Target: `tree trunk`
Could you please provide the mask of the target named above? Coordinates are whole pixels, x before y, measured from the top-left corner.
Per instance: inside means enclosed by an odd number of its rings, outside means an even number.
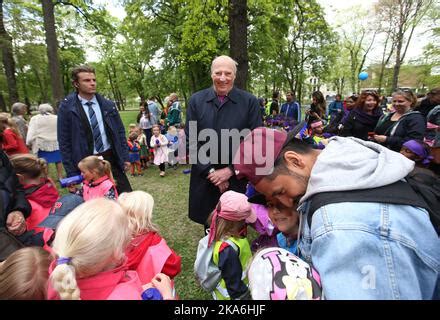
[[[110,70],[107,64],[106,63],[105,68],[106,72],[109,80],[113,96],[114,99],[117,107],[120,112],[121,110],[121,105],[120,107],[119,97],[118,97],[114,87],[113,82],[112,76],[110,72]]]
[[[3,0],[0,0],[0,44],[2,55],[3,64],[8,87],[10,106],[14,103],[19,101],[19,97],[17,87],[17,83],[15,75],[15,63],[13,55],[12,44],[12,39],[6,30],[4,26],[3,15]]]
[[[386,34],[387,34],[385,42],[384,47],[381,64],[381,68],[379,77],[378,90],[379,94],[381,93],[385,69],[386,66],[389,62],[393,52],[393,44],[394,46],[392,39],[391,40],[391,47],[387,58],[385,60],[386,53],[388,46],[388,42],[390,41],[392,29],[392,21],[390,16],[390,24],[387,30]]]
[[[392,92],[396,92],[398,85],[398,80],[400,71],[401,61],[401,51],[403,39],[403,34],[399,33],[399,38],[397,39],[396,56],[395,64],[393,72]]]
[[[55,21],[54,14],[54,5],[52,0],[41,0],[43,12],[45,34],[46,40],[49,69],[51,80],[53,103],[55,110],[57,110],[59,104],[64,97],[64,92],[60,68],[60,62],[58,54],[58,43],[56,33]]]
[[[228,19],[229,27],[230,55],[238,64],[235,85],[239,88],[245,90],[247,89],[247,82],[249,65],[247,43],[247,28],[248,24],[247,11],[247,0],[229,0],[229,15]]]
[[[44,87],[40,76],[38,72],[35,68],[33,68],[33,72],[36,78],[40,91],[40,101],[42,102],[46,102],[48,101],[47,92]]]
[[[121,108],[124,112],[125,110],[125,103],[120,90],[119,88],[117,75],[116,73],[116,69],[115,65],[113,61],[111,61],[111,69],[114,81],[114,84],[116,93],[121,105]]]
[[[7,112],[6,104],[2,93],[0,91],[0,111],[5,112]]]

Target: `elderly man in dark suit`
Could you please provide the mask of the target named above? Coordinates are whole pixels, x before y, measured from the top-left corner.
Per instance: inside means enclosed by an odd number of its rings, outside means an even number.
[[[257,98],[249,93],[234,87],[234,81],[236,76],[237,64],[233,59],[227,56],[221,56],[214,59],[211,66],[211,75],[213,86],[195,93],[191,97],[187,108],[185,132],[189,146],[190,160],[192,164],[189,197],[189,215],[190,219],[207,227],[207,218],[216,206],[221,194],[227,190],[232,190],[243,193],[246,189],[246,181],[238,181],[235,176],[232,164],[232,159],[235,152],[229,138],[225,141],[221,139],[221,134],[234,129],[237,133],[246,129],[249,131],[262,125],[261,115]],[[203,139],[199,133],[203,130],[214,135],[210,141],[198,141]],[[200,156],[206,149],[210,149],[207,155],[208,161],[203,160]],[[198,160],[191,161],[196,155]],[[219,142],[213,147],[214,141]]]

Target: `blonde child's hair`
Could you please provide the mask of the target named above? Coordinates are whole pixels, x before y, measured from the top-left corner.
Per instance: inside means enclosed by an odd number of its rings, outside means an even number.
[[[51,260],[50,254],[41,247],[26,247],[18,250],[11,254],[4,262],[0,264],[0,300],[45,300],[47,297],[47,291],[48,271]]]
[[[8,126],[18,137],[22,138],[22,137],[19,131],[18,127],[16,123],[9,115],[5,115],[3,112],[1,115],[0,113],[0,126],[4,129],[6,129]]]
[[[132,123],[130,124],[129,125],[129,132],[131,132],[137,128],[137,125],[133,123]]]
[[[143,191],[134,191],[127,193],[122,193],[117,200],[122,207],[125,211],[129,219],[129,225],[131,232],[133,238],[137,236],[151,231],[158,232],[158,228],[152,221],[152,215],[154,204],[154,199],[150,194]]]
[[[38,158],[38,157],[32,154],[19,154],[11,157],[10,161],[15,170],[16,174],[21,174],[31,179],[36,179],[40,177],[46,178],[48,175],[48,166],[46,160],[42,158]]]
[[[231,236],[234,237],[240,237],[240,232],[246,224],[245,220],[239,221],[233,221],[225,219],[219,216],[217,216],[216,228],[215,229],[214,241],[220,241],[227,238]],[[211,224],[212,218],[215,212],[214,210],[208,217],[208,223]]]
[[[177,130],[175,126],[169,126],[167,132],[172,135],[176,135],[175,136],[178,134]]]
[[[123,209],[117,202],[103,198],[91,200],[80,205],[62,220],[57,229],[55,238],[52,245],[57,257],[67,258],[69,262],[58,264],[54,269],[50,277],[51,284],[62,300],[80,300],[80,293],[76,279],[90,277],[110,268],[114,265],[119,266],[125,258],[125,250],[131,238],[128,223],[128,219]]]
[[[78,168],[81,170],[87,170],[92,172],[96,172],[100,177],[107,175],[112,182],[116,185],[116,181],[114,180],[113,175],[111,169],[111,165],[109,161],[105,160],[98,156],[88,156],[80,161],[78,164]]]
[[[144,132],[144,131],[141,127],[137,126],[136,129],[135,133],[137,130],[137,132],[139,136],[145,133]]]

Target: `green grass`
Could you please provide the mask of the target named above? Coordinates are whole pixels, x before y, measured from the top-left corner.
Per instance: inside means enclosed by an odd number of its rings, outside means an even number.
[[[128,176],[133,190],[142,190],[151,194],[155,201],[153,216],[153,220],[159,227],[160,233],[168,243],[169,247],[182,257],[182,271],[175,279],[175,286],[176,292],[181,299],[198,299],[203,300],[211,298],[209,294],[202,290],[196,281],[193,272],[193,266],[196,254],[198,243],[203,234],[203,227],[191,221],[188,217],[189,174],[183,174],[181,171],[190,167],[186,165],[184,166],[179,166],[177,170],[167,168],[165,177],[159,177],[159,170],[156,166],[152,166],[145,170],[143,176],[135,177]],[[137,111],[126,111],[120,113],[126,129],[130,123],[135,123],[136,119]],[[50,165],[50,176],[56,180],[55,167]],[[61,190],[61,193],[66,193],[66,190]]]
[[[189,183],[190,175],[181,172],[190,166],[179,166],[176,170],[167,168],[165,177],[159,177],[159,170],[156,166],[152,166],[144,171],[144,176],[138,177],[129,177],[133,190],[142,190],[151,194],[155,201],[153,216],[154,222],[159,226],[161,235],[165,238],[169,246],[179,254],[182,258],[182,270],[175,280],[176,291],[181,299],[208,299],[211,297],[201,289],[194,278],[193,267],[195,257],[198,243],[203,234],[203,227],[191,221],[188,217],[188,201]]]
[[[203,227],[200,225],[191,221],[188,217],[189,174],[183,174],[183,170],[191,167],[187,165],[179,166],[176,170],[167,168],[165,177],[159,177],[159,169],[155,166],[151,166],[143,172],[145,176],[135,177],[128,176],[133,190],[142,190],[151,194],[155,201],[153,216],[153,221],[159,226],[161,234],[167,242],[169,246],[182,257],[182,271],[175,279],[175,285],[176,291],[181,299],[210,299],[210,295],[201,289],[194,276],[193,269],[198,243],[203,234]],[[120,113],[123,123],[127,129],[130,123],[136,123],[136,117],[139,111],[126,111]]]

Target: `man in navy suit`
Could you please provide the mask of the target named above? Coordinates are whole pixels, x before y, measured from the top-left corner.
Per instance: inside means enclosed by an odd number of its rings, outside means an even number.
[[[96,93],[96,79],[95,70],[88,66],[80,66],[72,69],[72,82],[77,92],[69,94],[60,104],[58,114],[57,131],[60,150],[64,167],[68,177],[81,174],[77,166],[82,159],[90,155],[98,155],[109,161],[112,167],[112,172],[116,181],[118,193],[133,191],[124,171],[129,167],[128,150],[125,133],[125,129],[115,104]]]

